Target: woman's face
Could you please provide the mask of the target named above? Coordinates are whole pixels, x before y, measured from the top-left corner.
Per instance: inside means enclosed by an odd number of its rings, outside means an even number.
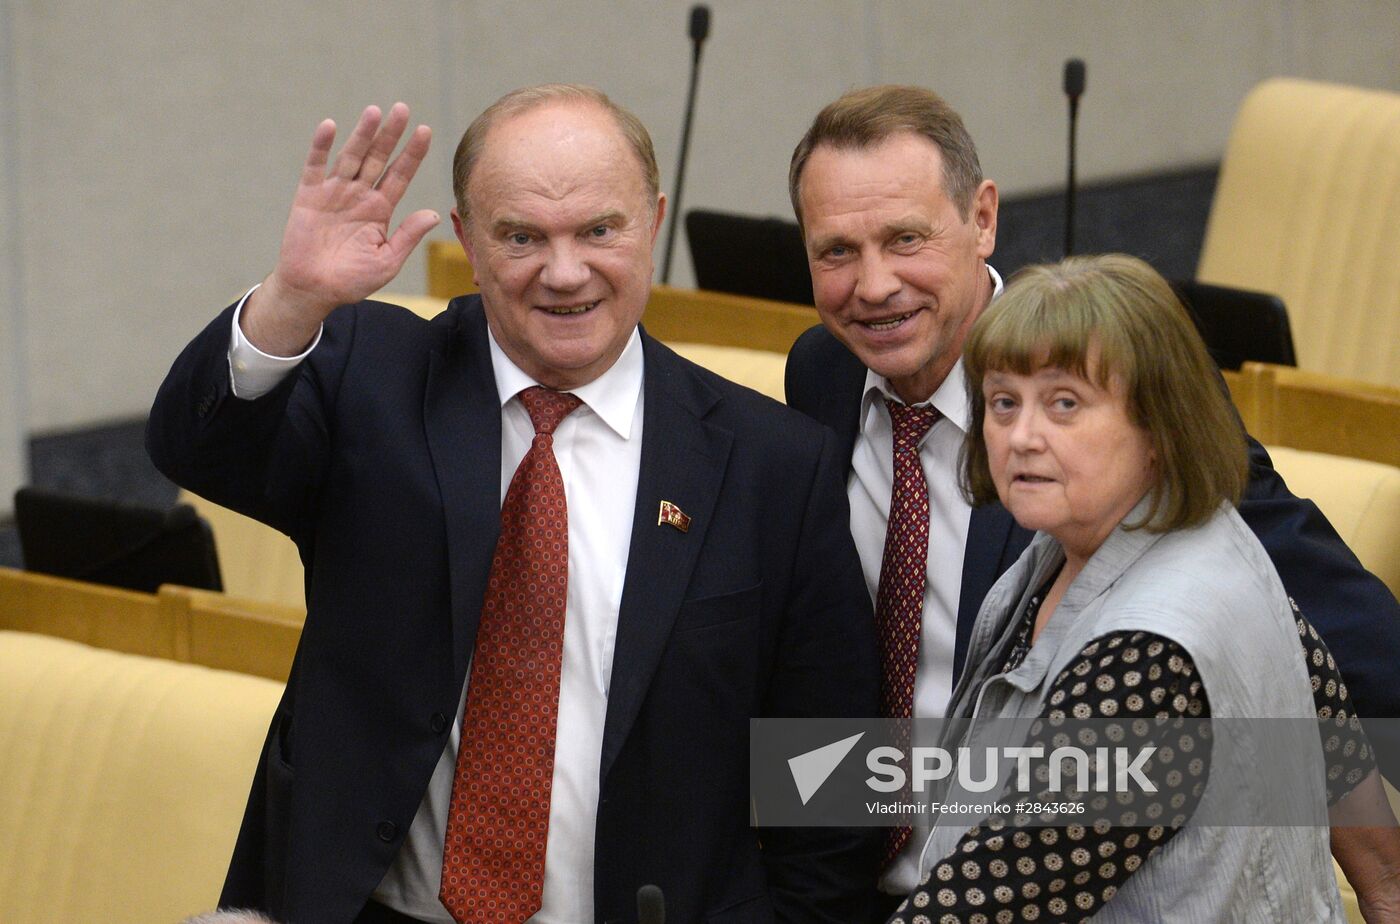
[[[983,430],[991,474],[1002,503],[1023,527],[1047,532],[1060,542],[1071,560],[1085,561],[1154,484],[1155,460],[1148,433],[1130,420],[1123,381],[1115,375],[1108,390],[1061,368],[1044,367],[1029,375],[991,371],[984,376],[982,389],[986,407]],[[1089,371],[1093,374],[1096,357],[1090,356]]]

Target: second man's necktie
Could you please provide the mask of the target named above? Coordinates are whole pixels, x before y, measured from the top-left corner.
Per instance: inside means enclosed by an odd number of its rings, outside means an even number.
[[[881,709],[883,718],[909,719],[912,715],[927,568],[929,529],[929,508],[928,487],[919,458],[919,444],[940,415],[933,407],[913,407],[885,398],[893,429],[893,483],[889,516],[876,601],[876,621],[882,661]],[[885,862],[887,866],[903,847],[910,834],[909,826],[892,827],[886,846]]]

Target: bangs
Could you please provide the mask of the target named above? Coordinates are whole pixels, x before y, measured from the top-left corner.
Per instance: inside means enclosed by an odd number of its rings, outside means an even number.
[[[965,368],[970,382],[980,383],[986,373],[999,371],[1029,376],[1045,368],[1063,369],[1107,390],[1113,377],[1119,376],[1130,389],[1136,373],[1132,350],[1122,329],[1122,316],[1110,297],[1086,298],[1060,283],[1040,286],[1014,285],[1023,275],[1018,273],[1005,293],[989,307],[981,323],[974,328],[965,351]]]
[[[1149,435],[1157,466],[1150,506],[1141,523],[1123,525],[1160,532],[1200,525],[1216,514],[1222,502],[1237,504],[1249,476],[1244,433],[1194,323],[1165,280],[1145,262],[1126,254],[1070,257],[1060,263],[1023,268],[973,325],[964,350],[964,369],[972,416],[961,454],[960,484],[964,497],[975,506],[999,501],[983,430],[987,414],[982,382],[988,372],[1031,376],[1045,368],[1062,369],[1107,391],[1121,384],[1129,418]]]

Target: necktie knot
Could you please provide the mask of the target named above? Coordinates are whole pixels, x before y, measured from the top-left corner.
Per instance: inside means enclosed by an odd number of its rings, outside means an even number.
[[[914,406],[906,405],[886,396],[884,400],[892,421],[894,446],[896,450],[916,447],[940,416],[939,412],[931,406]]]
[[[551,435],[562,420],[583,403],[581,399],[571,393],[554,391],[540,386],[532,386],[520,392],[519,397],[529,414],[537,434]]]

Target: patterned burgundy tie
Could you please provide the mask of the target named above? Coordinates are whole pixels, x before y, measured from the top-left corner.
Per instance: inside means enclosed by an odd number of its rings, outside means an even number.
[[[520,924],[540,909],[550,807],[567,589],[568,545],[566,500],[563,482],[552,448],[552,435],[557,425],[582,402],[576,396],[535,386],[519,393],[536,429],[532,445],[512,477],[501,512],[501,530],[491,567],[477,635],[445,837],[440,899],[456,921]]]
[[[919,459],[919,443],[940,415],[933,407],[909,407],[886,397],[885,401],[893,427],[893,484],[889,516],[876,601],[876,620],[882,659],[881,709],[884,717],[908,720],[912,714],[926,576],[929,529],[929,504],[927,483]],[[907,841],[912,830],[907,826],[891,827],[886,843],[885,866],[892,862]],[[902,726],[896,745],[908,745],[908,728]]]

